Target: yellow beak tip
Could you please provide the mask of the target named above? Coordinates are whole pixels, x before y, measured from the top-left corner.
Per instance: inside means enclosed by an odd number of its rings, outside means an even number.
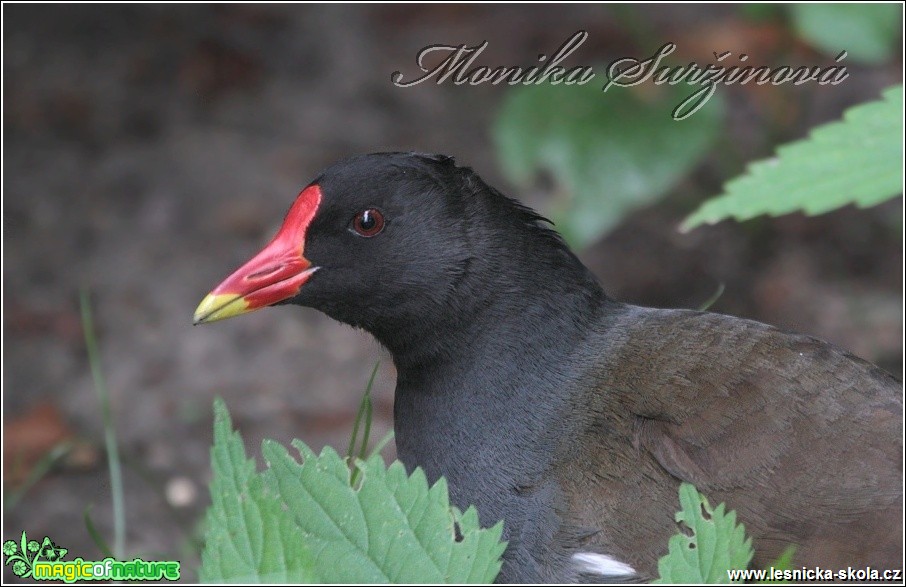
[[[250,311],[249,304],[241,295],[233,294],[208,294],[201,302],[196,309],[193,318],[193,324],[195,325],[213,322],[244,314]]]

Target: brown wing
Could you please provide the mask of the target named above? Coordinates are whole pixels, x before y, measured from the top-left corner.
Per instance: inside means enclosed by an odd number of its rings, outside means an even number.
[[[795,563],[836,568],[871,564],[896,569],[902,564],[902,496],[903,478],[902,385],[884,371],[833,346],[810,337],[785,333],[760,323],[710,313],[632,308],[611,331],[623,333],[609,346],[603,365],[591,370],[589,387],[595,390],[581,443],[586,454],[574,450],[564,475],[570,523],[587,528],[597,519],[602,532],[587,540],[587,546],[619,551],[624,557],[653,572],[657,557],[666,552],[666,537],[676,531],[671,517],[677,508],[676,487],[681,479],[695,484],[713,503],[726,502],[756,539],[756,565],[769,563],[790,543],[798,545]]]

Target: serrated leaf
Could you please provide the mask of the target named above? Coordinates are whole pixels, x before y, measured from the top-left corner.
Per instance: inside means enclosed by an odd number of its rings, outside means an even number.
[[[469,582],[491,583],[499,571],[505,544],[501,542],[502,524],[483,530],[473,507],[462,514],[450,506],[446,482],[442,479],[430,487],[423,472],[417,468],[410,477],[398,460],[386,468],[379,454],[357,463],[360,483],[353,487],[348,463],[329,446],[318,455],[299,440],[293,442],[303,461],[295,460],[282,445],[266,440],[261,448],[269,468],[256,474],[253,462],[247,460],[239,435],[231,431],[225,408],[218,402],[215,429],[213,502],[208,515],[208,540],[203,557],[202,578],[208,581],[239,581],[355,583],[394,582],[418,583]],[[291,568],[280,568],[278,558],[294,563]]]
[[[712,509],[707,500],[690,483],[682,483],[679,489],[681,510],[676,514],[676,522],[684,526],[691,534],[681,530],[668,541],[668,553],[658,561],[659,578],[655,583],[729,583],[728,569],[746,569],[754,554],[750,538],[746,538],[744,526],[736,523],[736,515],[734,511],[727,512],[723,503]]]
[[[264,474],[270,474],[289,505],[288,512],[302,529],[317,560],[317,573],[326,582],[358,583],[362,582],[433,583],[492,582],[499,570],[503,545],[498,547],[502,525],[482,531],[476,517],[460,516],[450,507],[446,484],[443,479],[429,488],[424,472],[417,468],[410,477],[398,460],[386,469],[380,456],[357,462],[362,478],[358,491],[350,485],[350,472],[342,458],[329,446],[316,456],[303,442],[294,441],[304,461],[299,463],[280,445],[268,441],[262,451],[271,468]],[[463,540],[456,542],[455,523],[458,527]]]
[[[779,147],[775,158],[757,162],[749,166],[746,173],[726,183],[723,194],[707,201],[685,220],[682,227],[684,231],[703,224],[712,224],[727,218],[745,220],[764,214],[775,216],[800,210],[808,215],[818,215],[852,203],[861,208],[876,205],[901,193],[903,180],[902,169],[903,145],[903,85],[884,90],[882,100],[859,105],[846,111],[843,120],[814,128],[809,138]]]
[[[285,506],[280,497],[261,475],[255,473],[254,461],[247,458],[240,435],[232,430],[230,418],[222,399],[215,401],[215,439],[211,453],[213,473],[211,486],[212,504],[206,515],[206,542],[202,557],[200,580],[207,583],[256,583],[317,582],[317,577],[313,571],[314,565],[300,529],[285,516]]]
[[[602,93],[601,84],[593,82],[584,86],[531,86],[511,90],[505,99],[493,130],[498,156],[504,172],[513,183],[525,185],[532,181],[538,171],[550,173],[562,197],[546,213],[571,245],[582,247],[614,227],[629,211],[650,203],[663,195],[704,156],[718,134],[723,108],[718,94],[693,115],[682,121],[673,120],[671,113],[682,101],[700,88],[684,86],[656,86],[643,98],[635,88],[613,87]]]
[[[818,49],[835,58],[844,49],[848,54],[847,59],[870,64],[875,64],[883,62],[892,56],[895,48],[895,42],[901,26],[900,6],[896,4],[873,4],[867,3],[849,4],[809,3],[807,4],[791,4],[787,6],[792,18],[794,28],[800,37]]]

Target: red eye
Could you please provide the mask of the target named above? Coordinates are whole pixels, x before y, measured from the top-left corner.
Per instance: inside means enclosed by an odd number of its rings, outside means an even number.
[[[367,209],[357,214],[354,218],[352,224],[352,228],[360,235],[366,237],[372,237],[378,234],[383,230],[385,222],[382,213],[375,209]]]

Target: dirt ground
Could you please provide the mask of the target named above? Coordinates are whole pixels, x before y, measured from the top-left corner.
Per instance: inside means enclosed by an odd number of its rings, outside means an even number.
[[[617,12],[598,6],[122,6],[6,5],[4,9],[3,391],[5,500],[2,539],[46,535],[85,560],[99,556],[82,519],[87,506],[100,533],[111,540],[110,494],[99,404],[94,390],[79,318],[78,289],[90,289],[125,474],[129,556],[183,560],[183,578],[194,581],[198,558],[198,524],[207,502],[212,399],[222,396],[253,453],[263,437],[344,447],[365,381],[376,361],[382,362],[375,386],[377,438],[392,427],[394,372],[389,356],[368,336],[304,308],[285,307],[193,329],[192,311],[208,290],[270,238],[297,190],[327,164],[349,154],[386,149],[450,153],[508,192],[543,206],[543,187],[519,195],[501,177],[488,131],[506,88],[423,84],[403,90],[389,83],[394,70],[415,74],[415,52],[427,44],[490,41],[490,64],[530,63],[540,49],[551,51],[578,28],[591,32],[579,60],[602,63],[623,55],[640,55]],[[814,219],[795,215],[678,233],[675,227],[696,202],[717,192],[726,177],[712,157],[663,201],[633,214],[616,230],[582,254],[615,298],[647,305],[696,307],[722,283],[727,287],[714,308],[816,335],[847,348],[902,377],[903,280],[902,199],[868,210],[846,209]],[[638,14],[658,37],[720,50],[730,37],[742,43],[795,43],[743,25],[732,7],[638,7]],[[804,87],[780,139],[794,138],[901,79],[902,61],[888,67],[853,67],[849,82],[834,88]],[[727,134],[747,160],[767,156],[775,142],[758,133],[767,110],[784,107],[790,88],[761,96],[729,90]],[[78,446],[22,494],[17,490],[47,448],[68,437]],[[761,98],[774,104],[759,110]]]

